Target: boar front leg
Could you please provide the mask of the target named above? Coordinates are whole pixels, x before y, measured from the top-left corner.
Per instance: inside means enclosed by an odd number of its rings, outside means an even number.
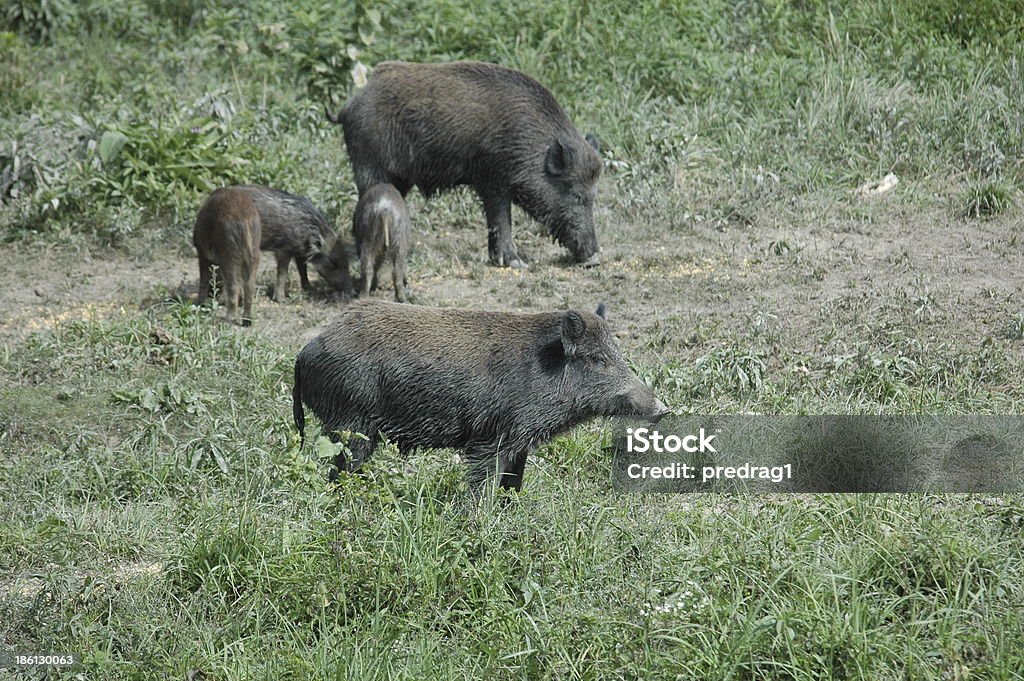
[[[307,264],[305,260],[296,257],[295,261],[300,277],[301,286],[303,290],[310,290],[312,287],[308,278]]]
[[[524,269],[528,266],[519,258],[512,239],[511,228],[511,198],[507,191],[499,189],[488,188],[479,191],[483,201],[488,227],[488,246],[489,256],[492,264],[519,269]]]
[[[287,295],[288,277],[288,269],[291,259],[291,255],[287,253],[281,252],[275,254],[277,263],[277,277],[275,287],[272,298],[274,301],[279,303],[283,301]]]
[[[493,442],[469,443],[465,449],[465,456],[469,469],[467,479],[471,492],[480,493],[486,480],[493,480],[500,489],[521,489],[527,453],[502,452],[500,444]]]

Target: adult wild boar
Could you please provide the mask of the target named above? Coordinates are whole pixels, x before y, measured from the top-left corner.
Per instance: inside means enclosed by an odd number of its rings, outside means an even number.
[[[371,187],[359,198],[353,216],[353,231],[361,265],[361,293],[367,295],[378,286],[379,273],[386,259],[391,261],[395,300],[399,302],[407,302],[407,286],[406,263],[409,251],[410,231],[410,217],[404,199],[391,184],[379,184]]]
[[[387,62],[378,65],[365,88],[350,99],[337,115],[326,114],[331,121],[343,125],[346,145],[360,195],[376,183],[391,183],[404,195],[415,185],[426,196],[459,185],[471,185],[482,200],[488,224],[488,248],[492,263],[514,267],[524,266],[512,241],[510,204],[515,203],[548,228],[553,238],[569,249],[577,261],[594,265],[599,259],[592,206],[603,163],[593,144],[580,135],[550,92],[531,76],[493,64],[474,62],[431,64]]]
[[[477,489],[487,477],[496,477],[500,487],[520,489],[528,453],[557,434],[594,416],[629,415],[657,418],[668,412],[664,404],[629,370],[614,341],[601,304],[595,314],[572,310],[534,314],[487,312],[414,306],[362,300],[349,305],[338,319],[302,349],[296,360],[293,396],[294,418],[300,433],[304,433],[304,402],[322,422],[324,431],[337,442],[341,431],[365,433],[370,439],[349,441],[353,459],[348,467],[343,453],[335,460],[338,470],[358,469],[384,434],[404,452],[417,447],[445,447],[465,449],[471,487]]]
[[[289,263],[294,260],[299,273],[302,289],[311,289],[306,264],[311,263],[323,279],[334,289],[347,292],[351,290],[351,284],[346,246],[336,235],[325,216],[308,198],[260,185],[236,185],[225,190],[246,194],[252,199],[260,215],[262,230],[260,249],[274,252],[277,263],[277,278],[272,298],[278,303],[287,296]]]
[[[211,194],[199,210],[193,232],[193,243],[197,250],[200,278],[197,305],[204,305],[209,295],[213,275],[211,266],[218,265],[224,284],[227,320],[249,326],[252,320],[252,306],[255,295],[261,233],[260,215],[250,195],[228,189],[218,189]],[[243,312],[239,319],[238,306],[241,301]]]

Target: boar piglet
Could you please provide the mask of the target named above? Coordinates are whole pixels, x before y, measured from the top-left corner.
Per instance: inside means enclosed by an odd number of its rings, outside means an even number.
[[[287,296],[289,263],[294,259],[303,289],[310,289],[306,263],[311,263],[323,279],[335,290],[351,292],[351,284],[346,246],[336,235],[325,216],[308,198],[260,185],[239,185],[227,188],[251,197],[260,215],[262,228],[261,250],[274,252],[277,263],[277,277],[272,299],[279,303]]]
[[[407,302],[407,285],[406,264],[409,251],[410,233],[410,220],[407,207],[401,195],[391,184],[379,184],[371,187],[359,198],[353,218],[353,229],[356,247],[361,262],[362,294],[367,295],[378,286],[379,273],[386,259],[391,261],[395,300],[399,302]]]
[[[193,242],[197,250],[200,274],[197,304],[204,305],[210,293],[213,265],[219,266],[226,300],[226,317],[228,321],[239,322],[244,326],[251,325],[252,305],[255,294],[261,234],[260,215],[252,199],[246,194],[225,189],[218,189],[201,206],[193,231]],[[241,319],[237,318],[240,298],[244,310]]]
[[[471,489],[479,490],[482,482],[491,477],[503,488],[520,489],[528,453],[554,436],[592,417],[619,415],[659,418],[668,411],[649,387],[630,371],[616,346],[601,304],[595,314],[571,310],[532,314],[472,311],[360,300],[348,306],[336,321],[303,348],[296,359],[293,398],[294,419],[301,434],[304,430],[303,402],[322,421],[323,430],[336,442],[344,431],[364,433],[369,440],[350,439],[351,462],[342,453],[335,461],[338,470],[356,470],[384,434],[404,452],[420,446],[464,449]]]
[[[553,238],[571,251],[576,261],[592,265],[600,259],[593,214],[596,187],[603,165],[594,140],[582,137],[553,96],[542,84],[524,73],[493,64],[474,62],[435,64],[385,62],[377,65],[367,85],[350,99],[337,115],[327,114],[330,121],[343,125],[346,146],[360,195],[377,183],[392,183],[403,196],[415,185],[428,198],[437,192],[460,185],[472,186],[482,201],[487,220],[489,257],[495,265],[525,267],[513,243],[511,229],[511,203],[518,204],[533,218],[546,226]]]

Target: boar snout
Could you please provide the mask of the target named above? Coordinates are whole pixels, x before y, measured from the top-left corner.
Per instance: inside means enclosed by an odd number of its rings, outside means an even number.
[[[320,255],[311,261],[323,280],[327,282],[330,287],[345,294],[351,294],[353,289],[347,261],[342,253],[341,261],[332,254],[327,256]]]
[[[581,222],[573,221],[555,230],[556,239],[564,246],[570,250],[576,263],[592,267],[600,262],[599,248],[593,224],[589,219]]]
[[[663,403],[657,399],[655,401],[654,411],[648,416],[655,422],[659,421],[664,417],[671,413],[671,410]]]
[[[670,409],[660,400],[656,396],[651,388],[638,379],[634,379],[620,399],[620,405],[616,415],[625,416],[638,416],[651,419],[655,421],[670,413]]]

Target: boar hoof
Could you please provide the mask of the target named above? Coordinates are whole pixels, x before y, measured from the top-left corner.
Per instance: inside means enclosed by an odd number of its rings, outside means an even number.
[[[491,253],[490,263],[499,267],[508,267],[514,269],[528,269],[527,263],[518,256],[514,250],[502,251],[501,249]]]
[[[530,268],[527,263],[516,256],[504,257],[499,258],[498,266],[506,267],[519,270],[525,270]]]

